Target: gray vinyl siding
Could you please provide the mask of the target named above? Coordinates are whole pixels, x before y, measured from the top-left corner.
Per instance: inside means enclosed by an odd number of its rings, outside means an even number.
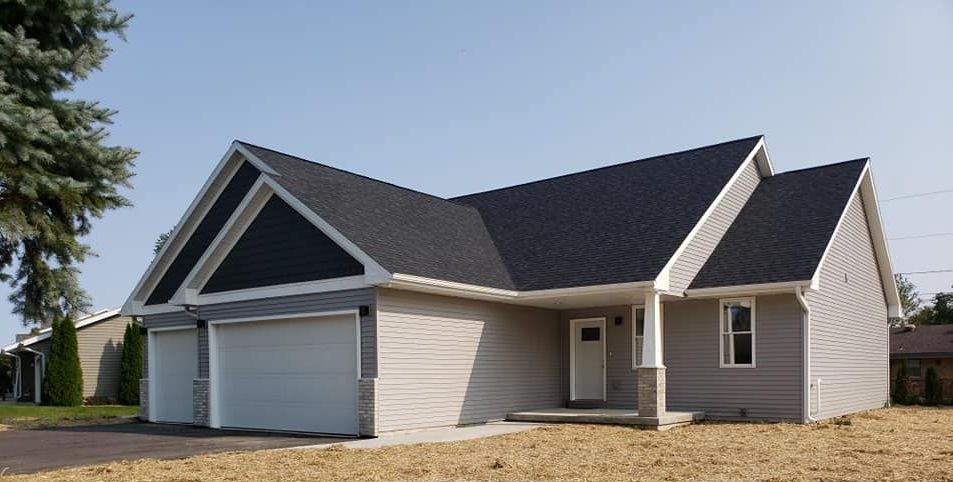
[[[559,406],[564,400],[560,379],[560,325],[557,311],[378,288],[378,338],[380,358],[378,389],[379,425],[382,432],[483,422],[503,419],[508,412],[528,409]]]
[[[670,286],[673,291],[686,290],[705,263],[761,181],[761,177],[755,160],[751,159],[743,168],[738,178],[712,212],[712,214],[705,222],[672,266],[670,274]]]
[[[802,341],[802,312],[794,295],[756,296],[755,348],[756,368],[719,368],[719,299],[666,302],[663,309],[663,359],[667,369],[667,401],[669,410],[703,410],[708,419],[739,419],[799,421],[801,417]],[[747,409],[747,418],[741,417],[741,409]]]
[[[369,315],[361,318],[361,356],[362,378],[373,378],[377,375],[375,298],[373,288],[360,289],[251,300],[203,306],[200,313],[202,318],[210,321],[235,318],[247,318],[304,313],[349,310],[356,310],[359,306],[366,305],[370,307]],[[156,328],[178,326],[194,326],[196,322],[193,317],[182,312],[144,316],[144,323],[147,328]],[[206,330],[200,330],[198,338],[199,377],[208,377],[208,338]]]
[[[635,409],[638,405],[637,382],[637,372],[632,369],[632,323],[630,306],[618,306],[568,310],[560,313],[561,388],[564,399],[568,400],[570,396],[569,379],[570,370],[569,366],[570,362],[569,346],[570,342],[570,320],[577,319],[605,317],[606,321],[606,406],[610,408],[622,408]],[[621,317],[622,325],[615,325],[615,317]]]
[[[884,406],[888,402],[889,371],[887,310],[882,283],[861,198],[856,193],[848,207],[840,228],[836,234],[827,257],[821,266],[819,290],[807,294],[811,315],[811,406],[816,418],[821,419]],[[817,379],[822,379],[820,386],[820,411],[818,407]]]

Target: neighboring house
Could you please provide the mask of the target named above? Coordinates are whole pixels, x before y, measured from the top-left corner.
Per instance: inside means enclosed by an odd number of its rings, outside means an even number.
[[[104,309],[75,320],[79,355],[83,376],[83,397],[115,401],[118,397],[122,345],[125,328],[132,319],[128,316],[122,316],[118,309],[108,310]],[[21,338],[18,334],[16,342],[3,347],[2,354],[14,358],[14,395],[18,401],[41,403],[41,388],[51,341],[51,328],[44,328],[35,335],[30,335]]]
[[[147,377],[141,382],[143,409],[150,420],[227,427],[364,435],[499,420],[515,410],[567,406],[638,408],[639,416],[660,420],[671,410],[702,411],[710,419],[811,421],[884,406],[889,399],[887,318],[898,314],[899,303],[868,160],[864,159],[776,174],[760,136],[449,199],[426,194],[242,142],[233,143],[131,294],[122,312],[142,317],[148,330]]]
[[[953,325],[908,325],[903,327],[890,329],[890,360],[892,391],[895,387],[898,373],[903,370],[907,378],[908,393],[921,397],[925,397],[925,379],[927,370],[932,367],[937,372],[941,385],[944,402],[953,402]]]

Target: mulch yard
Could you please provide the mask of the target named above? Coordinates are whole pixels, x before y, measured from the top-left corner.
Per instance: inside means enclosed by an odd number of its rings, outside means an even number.
[[[902,408],[880,410],[852,416],[846,421],[805,426],[789,424],[704,423],[665,432],[642,431],[626,427],[571,425],[552,426],[532,431],[463,442],[365,449],[282,450],[210,455],[170,461],[145,460],[79,468],[15,477],[9,480],[119,481],[356,480],[636,480],[781,480],[804,479],[843,480],[910,480],[953,481],[953,408]]]

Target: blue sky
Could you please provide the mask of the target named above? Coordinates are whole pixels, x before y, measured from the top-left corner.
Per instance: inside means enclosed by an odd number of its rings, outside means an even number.
[[[98,307],[119,307],[150,261],[153,239],[176,222],[233,138],[242,139],[441,196],[457,195],[762,133],[778,171],[870,156],[881,199],[953,188],[953,164],[949,158],[953,107],[953,2],[924,0],[917,2],[583,2],[349,2],[176,2],[114,2],[120,10],[135,13],[126,43],[118,42],[104,69],[77,87],[75,95],[100,100],[117,111],[110,141],[140,150],[133,190],[127,193],[136,207],[108,213],[85,241],[101,254],[82,265],[82,280]],[[889,238],[953,231],[953,193],[886,202],[882,206]],[[899,272],[953,267],[952,237],[891,241],[892,258]],[[913,278],[926,293],[950,288],[953,273]],[[12,315],[0,324],[0,338],[9,339],[22,328]],[[0,315],[9,314],[8,287],[0,287]]]

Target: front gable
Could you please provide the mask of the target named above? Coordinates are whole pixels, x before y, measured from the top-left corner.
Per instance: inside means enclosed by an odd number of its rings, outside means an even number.
[[[267,202],[200,290],[201,294],[319,280],[331,279],[365,274],[363,265],[277,196],[272,196]]]

